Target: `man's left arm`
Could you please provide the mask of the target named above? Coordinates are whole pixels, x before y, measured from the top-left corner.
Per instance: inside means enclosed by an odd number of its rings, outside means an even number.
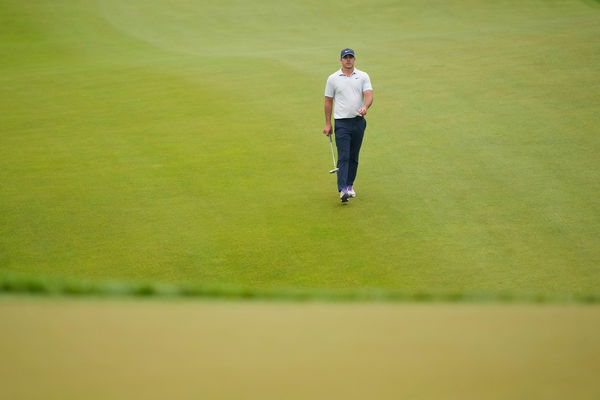
[[[367,111],[372,104],[373,100],[373,88],[371,84],[370,78],[368,74],[364,72],[362,81],[363,101],[363,106],[358,110],[359,114],[363,116],[367,114]]]
[[[367,111],[372,104],[373,102],[373,90],[365,90],[363,93],[363,106],[358,110],[359,114],[363,116],[367,114]]]

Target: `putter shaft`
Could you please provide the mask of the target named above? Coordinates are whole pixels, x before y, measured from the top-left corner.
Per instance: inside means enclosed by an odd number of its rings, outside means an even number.
[[[329,173],[334,173],[338,171],[339,169],[336,165],[335,155],[333,147],[332,138],[332,133],[331,133],[327,136],[329,136],[329,139],[332,156],[333,164],[334,169],[330,170]]]

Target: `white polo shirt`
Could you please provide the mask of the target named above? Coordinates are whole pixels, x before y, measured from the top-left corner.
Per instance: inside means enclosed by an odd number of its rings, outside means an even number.
[[[345,75],[341,69],[332,74],[328,77],[325,89],[325,96],[330,97],[335,99],[334,114],[334,119],[347,118],[353,118],[360,115],[358,109],[364,105],[364,96],[363,92],[369,90],[373,90],[371,85],[370,78],[368,74],[355,68],[353,72],[350,76]]]

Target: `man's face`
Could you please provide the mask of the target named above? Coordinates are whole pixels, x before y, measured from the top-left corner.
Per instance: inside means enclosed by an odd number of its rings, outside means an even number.
[[[341,60],[341,62],[344,68],[347,69],[351,69],[354,67],[355,57],[352,55],[345,55]]]

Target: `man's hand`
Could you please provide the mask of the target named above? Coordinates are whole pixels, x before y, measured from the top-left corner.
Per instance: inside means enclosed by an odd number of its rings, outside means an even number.
[[[363,116],[367,114],[367,108],[366,106],[362,106],[358,111],[361,116]]]
[[[325,134],[327,136],[331,135],[332,131],[332,125],[330,124],[326,124],[324,129],[323,130],[323,134]]]

